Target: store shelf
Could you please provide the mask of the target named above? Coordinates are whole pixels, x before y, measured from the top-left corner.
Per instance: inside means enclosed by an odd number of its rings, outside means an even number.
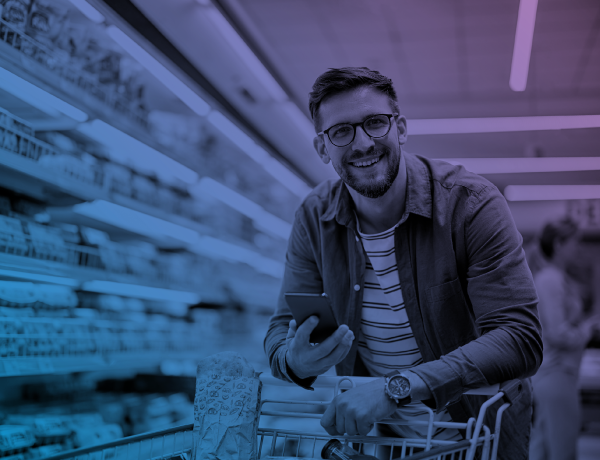
[[[94,184],[85,183],[80,180],[50,170],[42,166],[36,161],[7,150],[0,148],[0,184],[4,187],[42,201],[50,201],[56,206],[68,206],[85,201],[104,200],[129,209],[151,216],[194,231],[202,235],[207,235],[249,250],[257,250],[252,244],[217,229],[192,220],[180,215],[174,214],[125,196],[110,192],[104,187]],[[166,238],[156,238],[152,241],[162,247],[184,246],[182,242]],[[71,223],[81,223],[82,216],[66,215],[63,210],[62,220]]]
[[[36,376],[43,375],[64,374],[76,372],[94,372],[128,370],[142,370],[159,366],[161,362],[168,359],[173,360],[198,360],[204,355],[200,352],[163,352],[150,351],[146,352],[114,354],[105,356],[93,355],[74,357],[21,358],[1,358],[0,363],[0,377]]]
[[[77,107],[92,117],[97,118],[102,118],[122,129],[134,132],[139,136],[144,137],[149,136],[145,131],[147,124],[147,111],[139,107],[132,107],[132,103],[118,93],[109,85],[102,85],[67,62],[52,49],[40,43],[4,21],[0,19],[0,66]]]
[[[200,286],[191,286],[177,285],[173,283],[167,283],[158,279],[150,279],[123,273],[112,272],[105,270],[77,265],[73,265],[49,260],[37,259],[14,254],[0,253],[0,278],[27,279],[27,274],[55,277],[55,282],[59,282],[61,277],[65,279],[65,283],[58,283],[76,287],[81,283],[88,281],[110,281],[118,283],[148,287],[178,290],[187,290],[193,292],[198,292]]]

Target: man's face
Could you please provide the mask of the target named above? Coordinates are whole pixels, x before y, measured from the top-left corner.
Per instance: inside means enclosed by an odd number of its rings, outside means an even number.
[[[354,140],[347,146],[337,147],[331,143],[326,134],[317,136],[314,141],[315,148],[325,163],[331,162],[336,172],[345,183],[360,194],[369,198],[377,198],[387,193],[398,173],[401,154],[400,145],[406,141],[406,120],[401,115],[391,118],[391,127],[388,134],[379,138],[371,138],[366,134],[361,125],[357,126]],[[350,91],[334,95],[326,99],[319,108],[322,131],[340,123],[354,123],[361,122],[373,115],[382,114],[390,114],[394,112],[387,95],[371,87],[360,87]]]

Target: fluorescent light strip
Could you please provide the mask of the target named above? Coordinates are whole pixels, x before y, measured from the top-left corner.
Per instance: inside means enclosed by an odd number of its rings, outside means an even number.
[[[118,163],[127,163],[128,159],[131,166],[138,171],[154,173],[164,181],[168,182],[174,177],[189,184],[194,183],[198,180],[198,174],[175,160],[100,120],[95,120],[89,123],[79,125],[77,130],[109,148],[109,156]]]
[[[122,31],[114,26],[109,26],[106,30],[108,35],[144,67],[169,90],[193,111],[200,116],[207,116],[211,109],[209,104],[205,101],[187,85]]]
[[[509,132],[550,130],[600,128],[600,115],[573,115],[571,116],[548,116],[514,117],[466,118],[440,119],[418,119],[408,120],[408,135],[453,134]]]
[[[456,165],[460,164],[470,171],[479,174],[531,173],[561,172],[574,171],[587,171],[600,170],[600,157],[545,157],[541,158],[458,158],[440,159]]]
[[[83,283],[81,289],[84,291],[138,298],[142,299],[179,302],[189,304],[195,304],[199,302],[201,298],[200,294],[190,292],[167,289],[137,285],[99,280],[91,280]]]
[[[55,117],[63,114],[79,122],[85,122],[88,118],[87,114],[73,106],[23,79],[5,69],[0,68],[0,88],[12,94],[25,102],[47,114]]]
[[[515,38],[511,67],[511,72],[509,80],[509,85],[512,90],[517,92],[524,91],[526,87],[534,32],[538,0],[520,0]]]
[[[289,190],[300,198],[304,197],[310,192],[311,188],[287,168],[266,152],[263,148],[259,146],[247,135],[226,117],[218,111],[212,111],[207,118],[210,123],[224,135],[228,138],[252,159],[265,168],[265,170]]]
[[[86,202],[74,205],[72,209],[75,213],[89,217],[132,232],[138,234],[161,240],[165,238],[173,238],[188,244],[193,244],[197,242],[198,234],[196,231],[147,214],[109,202],[102,200],[95,200],[91,202]]]
[[[280,102],[288,99],[287,95],[269,72],[231,25],[216,8],[212,6],[204,7],[204,12],[222,36],[235,52],[248,69],[275,101]]]
[[[36,281],[55,284],[62,285],[75,288],[79,287],[80,283],[79,281],[74,279],[41,274],[9,270],[0,269],[0,276],[26,280],[31,281]]]
[[[541,201],[564,200],[573,200],[600,199],[600,185],[510,185],[504,188],[504,194],[507,200],[512,201]]]
[[[237,211],[253,220],[259,226],[270,233],[284,239],[288,239],[291,231],[291,224],[268,212],[261,206],[222,184],[208,177],[204,177],[194,186],[189,190],[193,195],[200,196],[208,194],[226,204]]]
[[[75,7],[89,19],[94,22],[99,24],[104,22],[105,20],[104,16],[93,7],[85,0],[69,0]]]

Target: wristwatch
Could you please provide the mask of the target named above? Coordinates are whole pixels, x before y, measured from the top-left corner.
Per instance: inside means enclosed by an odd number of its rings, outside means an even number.
[[[395,370],[385,376],[385,394],[393,400],[395,401],[398,406],[403,406],[409,404],[411,401],[411,387],[409,379],[399,371]]]

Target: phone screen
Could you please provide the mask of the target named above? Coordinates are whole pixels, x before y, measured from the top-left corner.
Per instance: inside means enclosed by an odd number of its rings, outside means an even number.
[[[321,343],[334,332],[338,329],[338,324],[332,310],[327,296],[323,294],[305,293],[284,293],[287,303],[298,326],[311,316],[317,316],[319,319],[319,323],[310,335],[310,343]]]

